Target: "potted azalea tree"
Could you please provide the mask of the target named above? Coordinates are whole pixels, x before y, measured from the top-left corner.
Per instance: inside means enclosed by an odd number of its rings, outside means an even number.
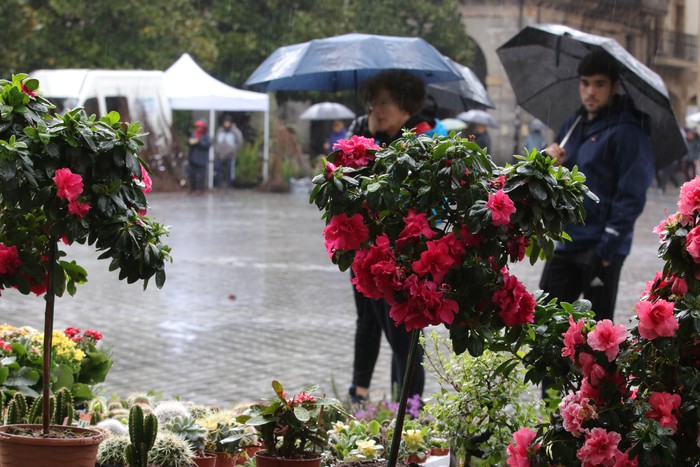
[[[44,405],[42,426],[35,430],[38,442],[44,440],[54,428],[49,426],[50,411],[48,405],[52,382],[50,371],[55,297],[76,292],[76,285],[86,281],[87,272],[74,261],[69,261],[60,245],[78,243],[94,246],[101,259],[109,259],[109,270],[119,270],[119,278],[131,283],[144,280],[144,288],[153,277],[158,288],[165,282],[164,264],[170,259],[170,249],[160,239],[168,233],[167,228],[148,217],[146,195],[150,189],[150,179],[142,162],[136,154],[141,144],[139,123],[122,123],[115,111],[98,120],[78,109],[59,115],[49,114],[53,106],[39,94],[39,82],[21,74],[0,82],[0,289],[13,288],[24,294],[35,293],[44,297],[45,302],[42,383]],[[0,432],[0,454],[4,465],[44,465],[34,459],[19,459],[8,453],[17,427],[1,427]],[[62,459],[72,466],[94,465],[95,458],[82,460],[44,454],[54,466]],[[88,443],[77,428],[70,428],[70,432],[78,437],[77,444]],[[94,437],[94,451],[101,437],[89,431]],[[30,450],[40,455],[38,446]]]
[[[276,396],[252,406],[242,415],[237,420],[244,425],[238,430],[242,433],[233,437],[246,436],[245,426],[254,426],[264,444],[264,450],[255,453],[255,462],[258,467],[283,467],[289,465],[299,467],[319,467],[321,463],[321,451],[329,447],[328,418],[342,412],[341,402],[332,398],[317,398],[311,394],[317,389],[316,385],[306,387],[301,391],[292,397],[288,397],[281,384],[276,380],[271,383]]]
[[[582,198],[587,195],[595,199],[584,184],[586,178],[577,171],[555,166],[552,159],[535,151],[525,156],[517,156],[517,163],[502,168],[495,165],[485,151],[469,139],[454,135],[432,138],[406,131],[402,138],[383,148],[376,147],[374,140],[357,136],[338,142],[326,160],[324,172],[315,178],[311,199],[323,213],[327,225],[323,233],[329,255],[342,271],[352,266],[356,289],[371,299],[384,299],[390,306],[390,316],[412,333],[412,349],[417,346],[421,329],[429,325],[446,324],[455,353],[467,352],[478,357],[488,347],[516,348],[522,343],[524,324],[533,322],[536,300],[507,268],[509,263],[523,260],[527,254],[532,261],[553,251],[554,242],[568,239],[562,228],[563,224],[581,222],[584,216]],[[412,365],[409,361],[397,417],[396,433],[401,434]],[[390,467],[396,465],[401,435],[394,437],[389,458]]]
[[[587,312],[591,305],[586,302],[556,305],[555,301],[539,305],[528,341],[532,350],[525,356],[533,381],[540,381],[544,372],[553,377],[554,385],[563,388],[563,399],[550,419],[516,432],[508,449],[509,464],[523,466],[578,465],[651,466],[656,465],[697,466],[700,456],[700,303],[700,179],[696,178],[681,186],[677,212],[662,221],[654,230],[660,240],[658,256],[664,260],[664,266],[648,283],[634,309],[636,315],[631,328],[605,320],[595,322]]]

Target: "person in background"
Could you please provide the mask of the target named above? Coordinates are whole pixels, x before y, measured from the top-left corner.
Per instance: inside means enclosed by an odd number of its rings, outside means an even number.
[[[421,114],[426,97],[425,85],[421,79],[404,71],[389,70],[371,77],[363,84],[362,93],[367,110],[367,114],[356,119],[350,127],[347,138],[355,135],[374,138],[377,144],[386,145],[401,137],[404,129],[412,129],[416,134],[439,135],[446,135],[447,131],[441,123],[432,117]],[[367,298],[353,287],[357,315],[352,383],[349,392],[353,402],[361,402],[367,399],[372,376],[379,353],[382,333],[386,336],[392,350],[392,364],[391,375],[392,387],[399,391],[402,387],[410,345],[410,334],[403,325],[397,327],[389,315],[390,306],[383,300],[375,300]],[[418,346],[409,393],[422,395],[426,375],[422,366],[423,350]]]
[[[207,123],[203,120],[197,120],[194,124],[193,131],[188,140],[189,150],[188,156],[190,191],[194,193],[203,193],[205,189],[207,168],[209,157],[209,150],[211,143],[210,138],[207,133]]]
[[[481,124],[472,124],[467,130],[464,134],[470,135],[474,135],[475,138],[474,141],[479,147],[484,148],[491,148],[490,137],[487,125]]]
[[[631,249],[634,225],[645,205],[646,192],[654,177],[654,159],[650,141],[648,117],[635,109],[628,96],[618,95],[620,69],[616,61],[602,49],[597,48],[581,59],[578,67],[580,99],[583,106],[561,126],[556,141],[561,141],[568,132],[573,129],[565,146],[555,143],[544,151],[570,170],[575,166],[586,176],[586,185],[601,200],[597,203],[586,196],[584,200],[585,224],[564,226],[572,241],[557,244],[553,256],[545,265],[541,278],[540,287],[551,296],[566,302],[573,302],[581,296],[590,301],[597,320],[607,319],[613,320],[620,274],[624,261]]]
[[[700,159],[700,138],[697,131],[695,129],[685,126],[687,127],[683,127],[683,132],[688,148],[688,153],[683,157],[681,162],[684,175],[687,182],[696,177],[696,169],[695,165],[697,160]]]
[[[324,143],[324,150],[326,153],[330,153],[333,147],[337,142],[345,137],[348,130],[342,120],[334,120],[332,126],[332,131]]]
[[[533,119],[530,123],[529,128],[529,133],[527,137],[524,142],[524,146],[528,153],[533,149],[541,151],[546,148],[547,144],[542,132],[544,125],[541,121],[537,119]]]
[[[234,123],[230,115],[226,115],[223,119],[221,127],[217,131],[214,149],[215,161],[215,186],[221,188],[227,188],[232,187],[235,179],[235,168],[237,151],[243,143],[243,137],[242,133]]]

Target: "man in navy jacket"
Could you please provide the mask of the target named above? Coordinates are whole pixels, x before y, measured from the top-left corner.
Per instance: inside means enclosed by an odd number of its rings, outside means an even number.
[[[564,122],[556,140],[562,142],[568,133],[565,143],[552,145],[544,151],[569,169],[575,166],[586,175],[586,184],[601,200],[597,203],[587,198],[584,202],[586,217],[584,225],[568,225],[564,228],[573,241],[558,244],[553,257],[545,266],[539,287],[561,301],[574,302],[582,293],[591,303],[597,319],[613,319],[620,274],[623,263],[631,248],[634,224],[644,207],[647,190],[653,179],[654,161],[649,135],[647,115],[637,112],[628,97],[616,94],[620,86],[618,63],[601,49],[595,49],[581,60],[578,67],[579,89],[582,105],[577,113]]]

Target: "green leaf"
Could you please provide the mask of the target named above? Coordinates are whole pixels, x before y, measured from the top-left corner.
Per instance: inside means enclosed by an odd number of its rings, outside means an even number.
[[[302,422],[306,422],[310,420],[311,416],[309,411],[303,407],[297,404],[294,408],[294,414],[297,419]]]

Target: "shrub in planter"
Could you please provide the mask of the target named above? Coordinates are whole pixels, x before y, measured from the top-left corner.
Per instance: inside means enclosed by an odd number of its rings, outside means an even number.
[[[238,150],[236,158],[236,174],[234,182],[237,187],[254,187],[258,185],[262,178],[262,174],[261,163],[259,154],[260,142],[257,141],[253,142],[245,142],[243,146]]]

